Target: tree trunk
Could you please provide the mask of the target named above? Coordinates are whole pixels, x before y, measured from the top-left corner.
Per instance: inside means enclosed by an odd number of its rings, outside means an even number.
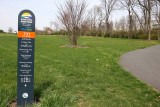
[[[158,34],[157,32],[158,36],[158,40],[160,40],[160,23],[158,23]]]
[[[71,45],[75,45],[76,47],[77,43],[77,37],[74,35],[72,35],[71,38]]]
[[[151,4],[150,0],[148,0],[148,29],[149,31],[148,40],[151,40]]]
[[[149,31],[148,40],[151,40],[151,25],[149,23]]]
[[[131,39],[132,38],[131,33],[132,35],[132,23],[133,25],[132,21],[132,17],[131,12],[132,11],[128,10],[129,16],[129,34],[128,32],[129,36],[128,34],[128,39]]]
[[[108,24],[107,26],[108,22],[108,18],[106,16],[105,23],[105,35],[107,35],[108,31]]]
[[[149,10],[149,14],[148,12],[149,16],[148,21],[148,29],[149,31],[148,40],[151,40],[151,12]]]

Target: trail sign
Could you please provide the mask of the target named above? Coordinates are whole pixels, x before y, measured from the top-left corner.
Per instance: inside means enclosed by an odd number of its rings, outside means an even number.
[[[18,65],[17,82],[17,106],[24,106],[32,104],[34,100],[34,58],[35,40],[35,17],[32,11],[28,10],[24,10],[20,12],[18,18]]]

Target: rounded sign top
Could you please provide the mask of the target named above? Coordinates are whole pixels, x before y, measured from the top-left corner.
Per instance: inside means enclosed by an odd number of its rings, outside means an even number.
[[[24,10],[20,12],[18,18],[18,38],[35,38],[35,16],[32,11],[28,10]]]
[[[18,18],[18,31],[24,31],[31,32],[35,32],[35,16],[32,11],[28,10],[24,10],[20,12]]]

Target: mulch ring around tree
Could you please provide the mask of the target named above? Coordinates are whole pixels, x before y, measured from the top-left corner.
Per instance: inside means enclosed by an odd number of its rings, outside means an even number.
[[[89,48],[91,47],[80,45],[63,45],[59,47],[63,48]]]

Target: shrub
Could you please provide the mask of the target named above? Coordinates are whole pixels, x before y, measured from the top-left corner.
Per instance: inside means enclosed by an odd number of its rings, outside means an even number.
[[[138,35],[136,39],[143,39],[147,40],[148,38],[148,34],[140,34],[142,35]],[[151,34],[151,40],[158,40],[158,35],[156,34]]]
[[[0,30],[0,33],[4,33],[4,31],[2,30]]]

